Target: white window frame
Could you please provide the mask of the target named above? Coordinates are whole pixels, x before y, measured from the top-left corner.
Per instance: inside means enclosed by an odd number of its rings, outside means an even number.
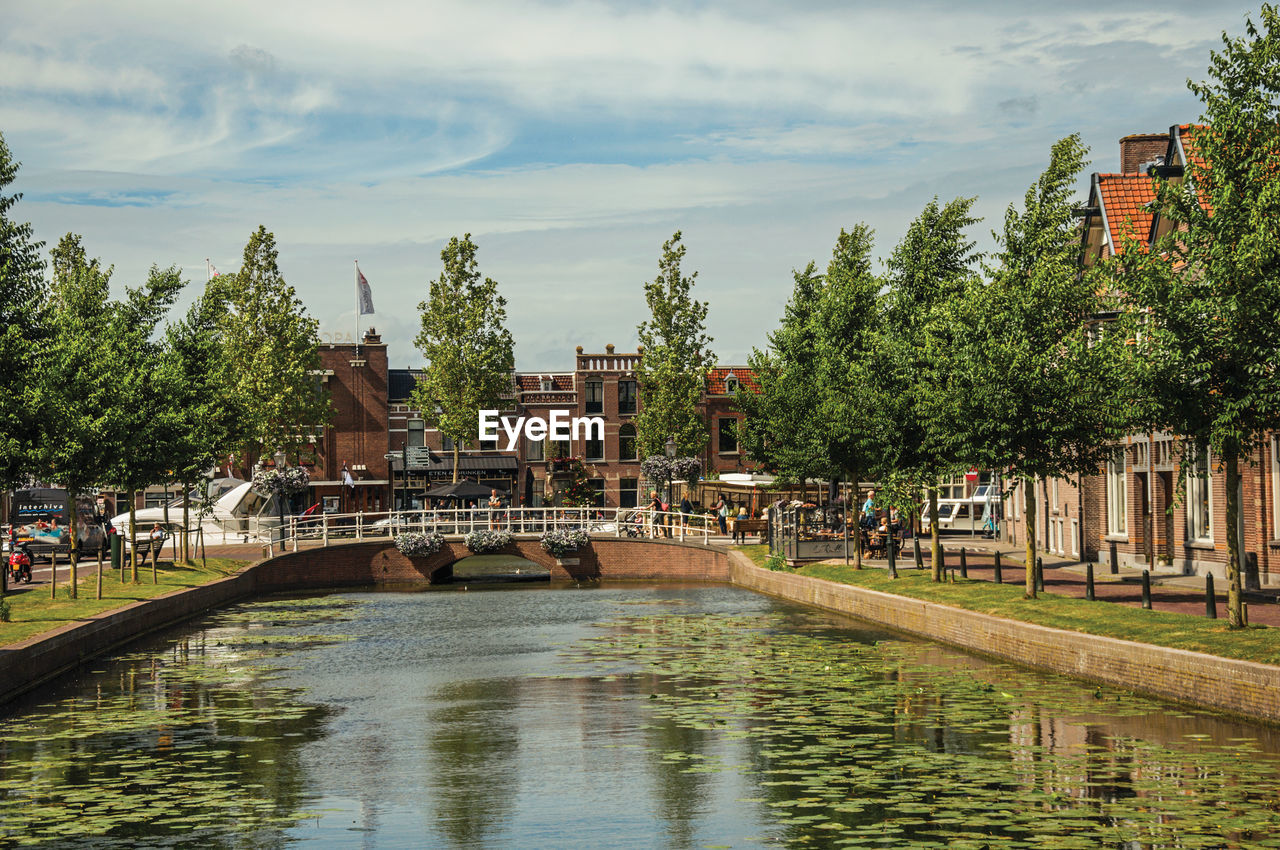
[[[1186,532],[1188,541],[1199,543],[1212,543],[1214,538],[1212,525],[1213,507],[1212,478],[1210,472],[1212,468],[1210,454],[1207,448],[1193,454],[1186,477]]]
[[[1125,447],[1119,445],[1106,463],[1106,482],[1107,526],[1108,536],[1127,536],[1127,503],[1126,452]]]
[[[1271,488],[1273,516],[1273,539],[1280,539],[1280,435],[1272,435],[1271,442]]]

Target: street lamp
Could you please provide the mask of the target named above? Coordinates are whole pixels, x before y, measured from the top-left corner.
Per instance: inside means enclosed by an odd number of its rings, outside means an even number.
[[[285,507],[284,500],[286,495],[284,487],[282,485],[277,495],[279,506],[280,528],[280,540],[282,547],[285,539]],[[285,453],[282,449],[278,449],[274,455],[277,475],[282,476],[286,459]],[[283,477],[280,482],[283,484]]]
[[[670,436],[665,445],[665,451],[666,457],[670,460],[675,458],[678,447],[674,436]],[[667,493],[669,504],[673,499],[673,488],[672,473],[669,464],[668,468]]]

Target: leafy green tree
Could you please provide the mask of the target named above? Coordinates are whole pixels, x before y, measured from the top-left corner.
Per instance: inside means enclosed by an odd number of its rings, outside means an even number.
[[[683,276],[681,266],[686,250],[678,230],[663,246],[658,275],[643,286],[651,318],[638,325],[638,335],[643,351],[636,369],[641,406],[635,421],[640,457],[647,457],[664,454],[667,441],[674,438],[678,455],[700,456],[709,439],[707,426],[699,410],[708,370],[715,361],[709,346],[713,339],[704,332],[708,305],[693,298],[692,291],[697,275]]]
[[[786,305],[780,327],[769,335],[769,349],[754,351],[749,361],[760,389],[740,388],[736,402],[746,415],[739,442],[750,457],[785,477],[797,479],[850,477],[855,483],[872,468],[879,449],[865,390],[871,336],[877,317],[877,295],[882,282],[871,271],[872,231],[861,223],[848,232],[841,230],[825,275],[818,275],[814,262],[795,274],[792,297]],[[861,550],[857,550],[857,564],[861,565]]]
[[[460,444],[476,437],[480,409],[500,409],[509,399],[514,361],[514,343],[506,326],[506,299],[498,294],[498,284],[490,278],[481,279],[476,260],[477,248],[468,232],[461,240],[453,236],[440,254],[444,268],[439,278],[431,282],[428,299],[420,303],[421,329],[414,342],[427,360],[426,370],[414,387],[411,403],[453,443],[453,482],[459,480]]]
[[[48,296],[41,253],[44,243],[36,241],[30,224],[13,220],[11,214],[22,194],[4,194],[8,186],[14,182],[19,165],[12,157],[3,137],[0,133],[0,361],[5,365],[0,371],[0,489],[7,489],[22,481],[30,472],[29,459],[38,429],[39,420],[33,416],[28,387],[33,378],[34,361],[43,337],[43,312]]]
[[[942,581],[942,556],[938,525],[938,479],[943,475],[971,462],[968,450],[948,437],[955,423],[948,412],[957,393],[954,377],[949,371],[955,345],[952,308],[976,280],[974,244],[964,231],[978,221],[970,215],[974,198],[957,198],[941,206],[935,197],[912,224],[888,261],[887,289],[882,297],[882,316],[871,345],[875,353],[867,378],[868,399],[880,413],[876,424],[881,434],[880,477],[895,502],[909,501],[914,507],[922,488],[928,492],[933,580]]]
[[[819,317],[822,311],[823,279],[817,272],[816,263],[810,262],[803,271],[793,272],[794,283],[792,296],[786,304],[779,328],[769,333],[767,350],[754,349],[748,360],[759,390],[740,385],[735,404],[745,415],[738,434],[739,446],[752,460],[785,479],[801,480],[832,477],[836,469],[831,459],[831,431],[821,415],[823,386],[818,380],[821,373]]]
[[[1275,5],[1264,4],[1257,23],[1248,18],[1245,37],[1222,36],[1222,49],[1211,54],[1208,81],[1187,83],[1205,106],[1200,123],[1183,142],[1189,154],[1182,183],[1160,181],[1155,206],[1160,216],[1179,225],[1149,251],[1125,250],[1116,286],[1126,294],[1142,385],[1153,396],[1156,422],[1185,438],[1184,461],[1210,449],[1225,471],[1228,560],[1228,623],[1233,627],[1244,626],[1240,576],[1239,501],[1240,464],[1280,422],[1280,287],[1280,109],[1275,96],[1280,89],[1280,16]]]
[[[574,507],[589,507],[593,505],[595,500],[595,492],[590,485],[591,477],[582,459],[574,457],[569,464],[569,478],[562,492],[562,501],[565,506]]]
[[[872,271],[873,231],[861,222],[848,232],[841,230],[829,264],[817,319],[819,360],[818,383],[821,396],[816,419],[821,422],[828,436],[828,459],[853,484],[855,497],[857,483],[877,468],[883,456],[881,410],[875,395],[867,391],[868,377],[874,366],[874,346],[879,328],[879,293],[884,282]],[[857,504],[848,504],[846,522],[855,516]],[[857,567],[861,567],[862,554],[860,546],[855,549]]]
[[[1073,215],[1073,195],[1088,152],[1076,134],[1054,143],[1048,167],[1026,192],[1021,210],[1008,206],[1002,232],[994,235],[998,247],[986,286],[975,286],[957,307],[955,326],[961,341],[947,367],[965,389],[930,414],[938,426],[952,424],[955,445],[970,451],[979,465],[1007,470],[1026,490],[1026,596],[1035,597],[1034,567],[1037,549],[1036,500],[1031,497],[1035,480],[1093,473],[1113,449],[1108,441],[1122,435],[1128,408],[1119,400],[1123,354],[1116,335],[1091,340],[1088,329],[1101,307],[1096,276],[1080,273],[1081,238]]]
[[[218,312],[218,330],[222,343],[222,383],[230,396],[245,405],[237,446],[260,455],[296,448],[305,438],[306,430],[328,423],[331,403],[315,377],[320,367],[318,322],[308,315],[294,288],[286,282],[278,267],[278,254],[274,236],[261,225],[246,244],[239,272],[214,278],[205,292],[210,308]]]
[[[190,528],[190,493],[197,483],[205,480],[204,473],[220,459],[237,448],[236,435],[244,431],[243,418],[249,414],[242,401],[226,384],[227,374],[222,368],[222,342],[219,323],[220,311],[208,297],[200,297],[192,304],[184,318],[166,328],[164,366],[176,374],[176,387],[167,400],[182,422],[170,447],[172,459],[170,467],[183,488],[183,529]],[[181,540],[183,561],[190,559],[188,534],[184,533]]]

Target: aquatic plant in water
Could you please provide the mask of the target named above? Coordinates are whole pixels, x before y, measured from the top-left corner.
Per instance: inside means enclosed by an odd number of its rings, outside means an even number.
[[[216,614],[202,636],[175,640],[161,657],[151,651],[127,654],[114,660],[97,694],[46,703],[0,723],[0,846],[162,847],[167,846],[280,846],[286,831],[297,823],[304,801],[297,748],[320,735],[328,710],[303,703],[297,690],[268,685],[276,659],[309,647],[348,638],[340,634],[273,633],[272,624],[326,626],[349,618],[350,603],[331,598],[253,602]]]
[[[861,643],[816,622],[810,629],[779,616],[667,615],[619,618],[569,654],[579,669],[657,682],[643,702],[655,716],[654,724],[669,723],[746,745],[759,790],[751,799],[775,825],[779,843],[922,848],[1163,848],[1280,847],[1280,764],[1250,741],[1211,742],[1202,734],[1162,745],[1133,734],[1102,734],[1104,727],[1138,731],[1160,721],[1177,730],[1181,711],[1119,691],[1087,689],[1007,665],[989,664],[934,645],[902,641]],[[654,755],[691,773],[725,769],[709,756],[724,745],[707,744],[702,752],[675,749]]]

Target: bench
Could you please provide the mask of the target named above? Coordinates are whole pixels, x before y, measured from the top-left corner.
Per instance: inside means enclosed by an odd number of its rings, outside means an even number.
[[[734,520],[732,532],[734,540],[742,539],[745,543],[745,536],[749,534],[754,534],[762,539],[766,533],[768,525],[767,519],[745,519],[743,520]]]
[[[140,537],[136,543],[136,549],[140,563],[153,556],[158,559],[166,541],[167,537],[154,541],[149,537]]]

